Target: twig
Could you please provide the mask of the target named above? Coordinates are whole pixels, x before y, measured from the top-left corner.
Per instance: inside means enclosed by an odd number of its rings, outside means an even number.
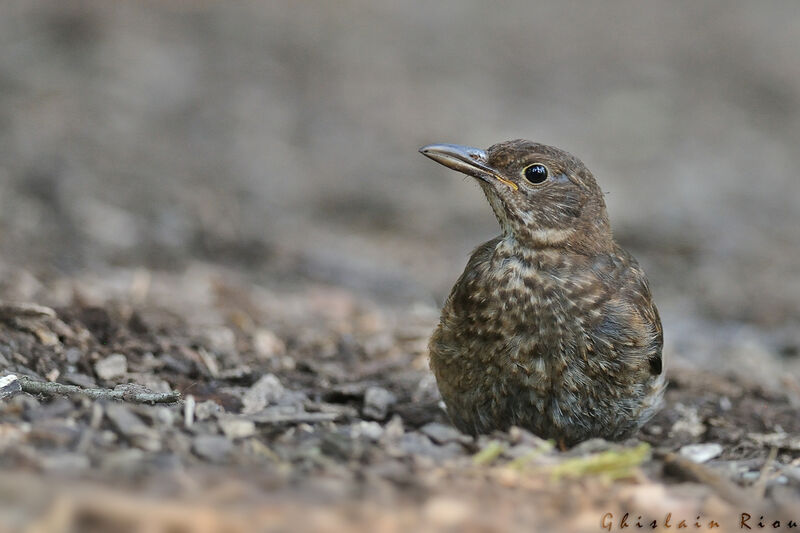
[[[754,501],[751,494],[717,472],[706,466],[692,461],[673,453],[668,453],[663,457],[665,472],[682,479],[687,479],[705,484],[715,491],[722,498],[735,505],[749,505]]]
[[[41,318],[43,317],[52,318],[56,317],[56,312],[51,308],[30,303],[19,303],[0,301],[0,320],[4,321],[15,318]]]
[[[778,448],[774,446],[770,449],[769,454],[760,472],[760,474],[753,488],[759,500],[763,500],[765,493],[767,480],[771,467],[777,456]]]
[[[119,386],[114,389],[87,388],[51,382],[34,381],[26,377],[20,377],[20,383],[23,391],[32,394],[38,394],[75,396],[79,395],[95,399],[123,401],[137,403],[172,403],[180,400],[180,393],[173,391],[165,393],[156,393],[135,385],[128,384]]]

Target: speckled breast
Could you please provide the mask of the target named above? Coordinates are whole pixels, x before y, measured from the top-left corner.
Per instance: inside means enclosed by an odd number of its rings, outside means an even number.
[[[603,363],[591,357],[591,349],[583,326],[591,310],[586,298],[573,298],[575,281],[564,280],[570,269],[569,259],[545,252],[517,253],[499,241],[483,257],[477,252],[454,289],[443,311],[441,323],[431,340],[431,364],[452,422],[464,432],[484,433],[518,424],[544,437],[562,438],[569,442],[580,441],[589,435],[619,438],[638,428],[629,415],[637,409],[644,391],[641,386],[614,381]]]

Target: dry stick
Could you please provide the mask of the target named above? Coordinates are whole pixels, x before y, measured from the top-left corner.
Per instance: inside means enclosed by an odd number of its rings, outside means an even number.
[[[16,303],[0,301],[0,320],[7,320],[15,318],[43,318],[41,317],[54,318],[57,316],[55,311],[51,308],[30,303]]]
[[[51,382],[34,381],[22,376],[20,382],[23,391],[32,394],[55,394],[71,396],[80,395],[94,399],[115,400],[138,403],[171,403],[180,400],[180,393],[173,391],[165,393],[158,393],[142,390],[138,387],[133,387],[122,385],[114,389],[87,388]]]
[[[711,488],[722,498],[735,505],[743,506],[753,504],[753,495],[740,487],[726,477],[706,466],[692,461],[674,453],[667,453],[663,458],[665,471],[680,478],[692,480],[706,485]]]
[[[759,500],[763,500],[765,495],[767,479],[773,463],[777,457],[778,449],[777,447],[773,446],[770,451],[768,456],[761,470],[759,477],[753,487],[756,494]]]

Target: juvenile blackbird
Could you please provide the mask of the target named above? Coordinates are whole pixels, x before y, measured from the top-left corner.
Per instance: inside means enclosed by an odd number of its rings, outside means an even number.
[[[431,366],[452,423],[465,433],[480,434],[516,425],[567,446],[596,436],[616,441],[633,435],[659,408],[665,386],[662,361],[663,329],[644,274],[636,259],[614,242],[602,193],[590,171],[575,156],[557,148],[521,139],[494,145],[487,150],[448,144],[435,144],[421,148],[422,155],[477,179],[499,223],[502,234],[476,248],[443,307],[440,322],[429,343]]]

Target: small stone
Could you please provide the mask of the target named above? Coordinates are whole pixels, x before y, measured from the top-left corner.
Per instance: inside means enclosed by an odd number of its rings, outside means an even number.
[[[267,359],[282,355],[284,354],[286,349],[284,342],[271,331],[264,329],[259,329],[254,332],[252,340],[254,349],[257,355],[262,358]]]
[[[155,376],[151,373],[133,373],[129,372],[125,377],[131,382],[141,386],[152,392],[161,393],[170,393],[172,390],[168,382]]]
[[[362,437],[372,441],[377,441],[384,435],[384,429],[379,423],[372,421],[360,421],[354,424],[350,428],[350,435],[352,439],[356,439]]]
[[[218,423],[220,428],[228,439],[246,438],[255,435],[255,423],[251,420],[235,417],[224,417],[219,419]]]
[[[472,438],[467,435],[463,434],[453,427],[437,422],[431,422],[420,428],[421,432],[430,438],[435,442],[439,444],[445,444],[451,442],[471,442]]]
[[[385,426],[383,440],[387,442],[390,442],[398,440],[404,435],[405,430],[402,418],[398,415],[394,415]]]
[[[397,399],[395,395],[386,389],[379,387],[369,387],[364,394],[364,405],[362,411],[364,416],[370,418],[377,420],[385,420],[391,407],[396,403]]]
[[[341,461],[351,459],[358,460],[363,456],[365,449],[363,443],[356,439],[351,439],[348,435],[334,432],[323,434],[320,443],[320,449],[324,454],[335,458]]]
[[[223,370],[219,372],[219,378],[223,380],[241,380],[250,376],[254,373],[253,369],[247,365],[241,365],[236,367]]]
[[[216,435],[199,435],[193,439],[192,449],[196,455],[211,462],[218,463],[225,461],[233,449],[233,444],[227,437]]]
[[[295,359],[287,355],[286,355],[276,358],[275,363],[278,369],[286,371],[290,371],[296,369],[296,363]]]
[[[544,453],[548,449],[543,447],[532,447],[526,444],[516,444],[504,450],[503,455],[513,460],[517,460],[518,459],[527,461]]]
[[[513,425],[509,430],[509,439],[511,444],[529,446],[529,447],[538,448],[546,447],[550,446],[549,442],[527,430]]]
[[[127,359],[123,354],[115,353],[95,363],[94,368],[97,375],[100,379],[107,380],[111,380],[123,377],[127,374]]]
[[[229,328],[222,326],[204,328],[201,336],[206,346],[216,353],[229,354],[235,353],[236,349],[236,342],[235,333]]]
[[[125,404],[111,403],[106,406],[106,416],[108,417],[115,429],[134,445],[146,451],[160,451],[161,447],[160,438],[158,432],[149,427],[135,414]]]
[[[278,378],[272,374],[263,375],[244,395],[243,400],[242,414],[251,414],[263,410],[267,405],[277,403],[280,398],[284,395],[286,391]]]
[[[34,327],[33,331],[36,335],[41,343],[46,346],[51,347],[59,346],[61,344],[58,335],[49,329],[43,326],[39,327]]]
[[[155,416],[154,418],[156,422],[164,426],[169,427],[173,426],[176,419],[176,415],[173,411],[165,407],[159,406],[154,408]]]
[[[565,456],[572,457],[581,457],[604,452],[614,449],[615,444],[601,438],[592,438],[582,442],[565,452],[563,452]]]
[[[656,436],[661,436],[664,432],[663,428],[660,425],[652,424],[645,427],[645,431],[651,435]]]
[[[21,383],[15,374],[10,374],[0,378],[0,400],[10,397],[20,392],[21,392]]]
[[[688,407],[682,404],[676,404],[675,409],[681,418],[674,423],[670,431],[671,434],[677,434],[684,433],[695,438],[699,437],[706,432],[706,428],[699,416],[696,408],[692,407]]]
[[[69,384],[75,385],[86,388],[97,388],[97,383],[95,379],[87,375],[80,373],[67,373],[62,377],[62,382]]]
[[[80,349],[73,347],[69,347],[64,352],[64,356],[67,362],[73,365],[77,363],[82,357],[82,353]]]
[[[679,451],[680,455],[687,458],[696,463],[704,463],[720,455],[723,451],[723,447],[717,443],[705,443],[701,444],[684,445]]]
[[[207,420],[214,415],[224,412],[224,409],[217,403],[211,400],[207,400],[196,405],[195,408],[195,416],[196,420],[201,421]]]
[[[453,458],[464,454],[464,450],[462,446],[455,443],[451,443],[440,446],[433,444],[429,438],[418,432],[408,432],[400,440],[399,447],[406,453],[413,455],[417,455],[430,457],[436,460],[443,460]]]

